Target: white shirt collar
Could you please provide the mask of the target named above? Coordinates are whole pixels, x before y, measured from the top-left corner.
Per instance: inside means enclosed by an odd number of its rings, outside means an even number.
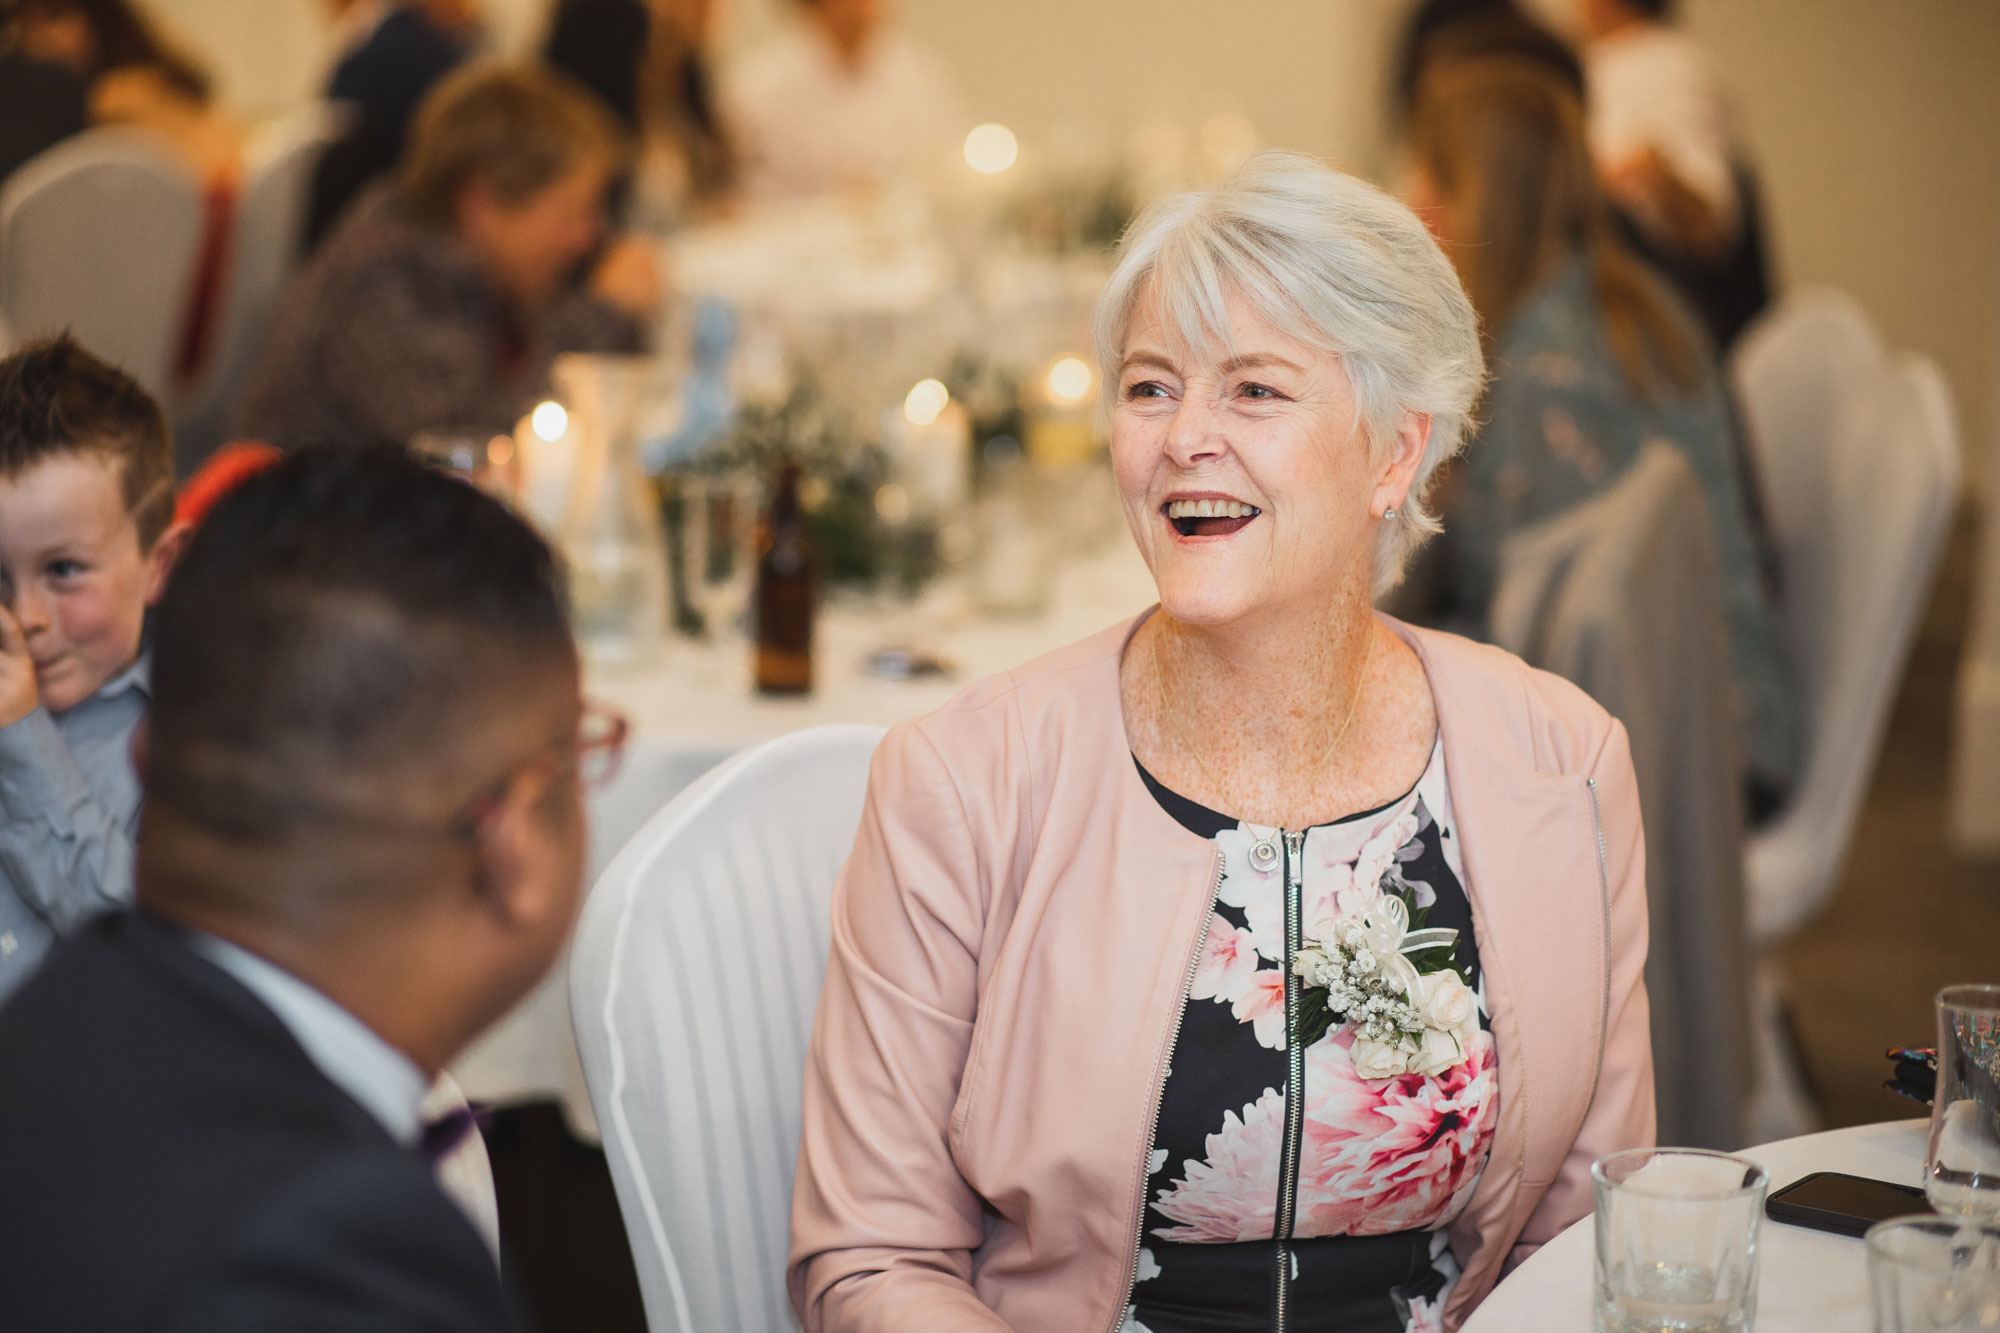
[[[230,942],[204,932],[189,931],[194,949],[240,982],[272,1010],[323,1074],[378,1120],[391,1137],[406,1148],[416,1146],[423,1126],[419,1107],[429,1083],[416,1065],[353,1015],[303,981],[266,960]]]

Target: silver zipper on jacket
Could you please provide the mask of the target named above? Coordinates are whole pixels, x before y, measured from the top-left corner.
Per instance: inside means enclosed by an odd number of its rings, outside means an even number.
[[[1213,912],[1224,875],[1224,860],[1219,848],[1215,856],[1213,878],[1207,904],[1183,978],[1164,1057],[1156,1077],[1147,1131],[1140,1148],[1138,1206],[1133,1232],[1132,1249],[1123,1297],[1116,1303],[1107,1333],[1116,1333],[1123,1323],[1136,1284],[1144,1233],[1144,1216],[1148,1201],[1149,1164],[1157,1134],[1165,1081],[1170,1071],[1193,982],[1205,949],[1209,917]]]
[[[1613,955],[1608,873],[1608,850],[1602,821],[1599,796],[1596,779],[1592,777],[1586,779],[1596,838],[1600,889],[1600,905],[1603,942],[1603,992],[1598,1049],[1589,1096],[1586,1101],[1586,1114],[1593,1103],[1599,1086],[1608,1039],[1608,1027],[1610,1017]]]
[[[1288,1316],[1288,1291],[1292,1253],[1288,1242],[1294,1229],[1303,1111],[1304,1051],[1297,1037],[1300,981],[1293,972],[1293,959],[1302,945],[1302,920],[1303,832],[1285,832],[1284,970],[1287,1077],[1285,1131],[1281,1149],[1280,1183],[1274,1226],[1276,1244],[1273,1333],[1285,1333]]]

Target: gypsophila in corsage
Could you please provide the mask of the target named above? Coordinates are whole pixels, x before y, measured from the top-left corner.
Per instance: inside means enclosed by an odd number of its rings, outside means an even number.
[[[1407,1073],[1432,1077],[1466,1060],[1471,1039],[1478,1031],[1477,1001],[1456,967],[1456,929],[1422,927],[1423,911],[1414,913],[1403,895],[1386,891],[1360,915],[1337,919],[1324,936],[1309,939],[1294,955],[1293,971],[1306,985],[1298,1009],[1298,1029],[1291,1037],[1305,1048],[1342,1022],[1353,1034],[1351,1058],[1355,1073],[1364,1079],[1392,1078]]]

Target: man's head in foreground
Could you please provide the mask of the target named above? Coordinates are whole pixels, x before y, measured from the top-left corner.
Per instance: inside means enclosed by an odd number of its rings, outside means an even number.
[[[142,906],[260,953],[338,1002],[432,1073],[539,981],[557,954],[578,910],[583,866],[579,670],[554,555],[525,523],[487,495],[393,450],[304,451],[245,482],[212,510],[178,566],[157,613],[150,731],[139,756],[147,797],[136,877]]]

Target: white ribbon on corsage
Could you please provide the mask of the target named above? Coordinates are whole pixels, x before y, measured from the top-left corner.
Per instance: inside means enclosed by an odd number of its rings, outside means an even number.
[[[1377,971],[1384,980],[1401,988],[1412,1004],[1418,1004],[1418,971],[1406,955],[1453,945],[1458,935],[1457,929],[1438,927],[1410,931],[1409,909],[1401,897],[1385,893],[1359,918],[1347,918],[1338,927],[1338,943],[1350,950],[1365,946],[1377,961]]]

